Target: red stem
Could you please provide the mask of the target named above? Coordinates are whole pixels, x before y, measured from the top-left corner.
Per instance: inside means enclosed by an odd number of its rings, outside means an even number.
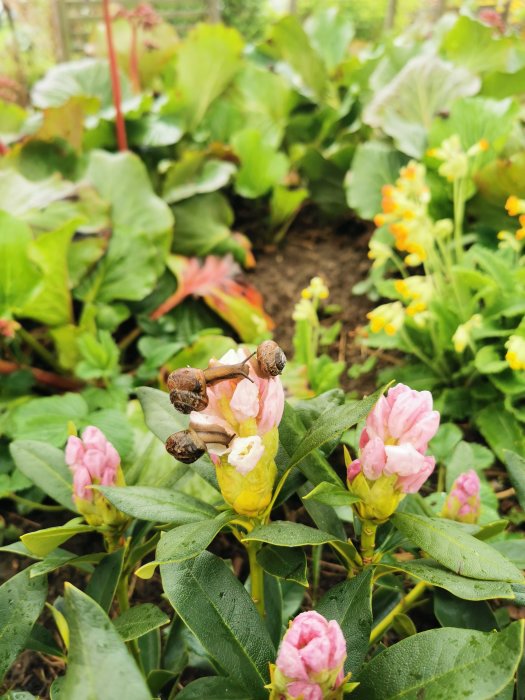
[[[131,29],[131,35],[130,58],[129,64],[130,78],[135,93],[140,93],[141,88],[140,81],[140,76],[138,58],[138,29],[136,24],[133,20],[130,21]]]
[[[67,391],[73,391],[78,390],[84,386],[83,382],[72,378],[65,377],[37,368],[23,366],[16,363],[3,360],[0,359],[0,375],[10,374],[20,370],[27,370],[31,372],[36,381],[42,384]]]
[[[125,125],[121,109],[121,88],[117,61],[113,41],[111,20],[109,12],[109,0],[102,0],[104,20],[105,25],[111,81],[112,85],[113,99],[116,112],[116,127],[118,147],[120,151],[124,151],[128,150]]]

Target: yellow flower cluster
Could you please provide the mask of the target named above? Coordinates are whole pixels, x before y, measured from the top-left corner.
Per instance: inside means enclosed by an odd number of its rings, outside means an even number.
[[[431,277],[419,275],[421,276],[413,276],[402,279],[395,280],[395,288],[405,302],[409,302],[406,308],[406,314],[413,318],[416,323],[422,325],[426,318],[425,313],[433,293],[433,286]]]
[[[467,176],[469,171],[469,160],[483,152],[487,151],[489,147],[489,142],[485,139],[481,139],[466,151],[463,150],[459,136],[456,134],[444,140],[439,147],[430,149],[426,152],[428,156],[436,158],[442,162],[438,170],[439,174],[446,178],[449,182],[453,182]]]
[[[328,298],[329,294],[329,290],[324,281],[321,277],[317,276],[310,280],[310,285],[302,290],[301,295],[303,299],[312,300],[320,300]]]
[[[472,331],[477,328],[480,328],[482,324],[482,317],[478,314],[474,314],[469,320],[464,323],[459,325],[452,337],[452,339],[456,353],[461,354],[472,340]]]
[[[384,330],[386,334],[392,336],[396,334],[403,325],[405,314],[403,305],[398,301],[390,303],[384,304],[377,307],[366,315],[370,322],[370,328],[373,333],[377,333]]]
[[[525,337],[515,335],[511,335],[505,346],[507,348],[507,352],[505,358],[512,370],[516,371],[525,370]]]
[[[519,252],[523,241],[525,241],[525,199],[520,199],[514,195],[510,195],[506,201],[505,208],[510,216],[519,216],[520,227],[513,233],[505,230],[499,232],[497,237],[501,242],[499,247],[510,247]]]

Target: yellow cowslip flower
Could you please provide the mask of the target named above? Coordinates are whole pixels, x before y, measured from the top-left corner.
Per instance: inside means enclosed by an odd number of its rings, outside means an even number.
[[[367,314],[367,317],[370,321],[370,328],[373,333],[377,333],[384,329],[386,334],[392,336],[396,334],[404,324],[404,312],[402,304],[398,301],[394,302],[381,305]]]
[[[329,290],[324,281],[321,277],[317,276],[310,280],[309,286],[302,290],[301,295],[304,299],[312,299],[317,300],[324,299],[328,298],[329,294]]]
[[[454,134],[443,141],[439,147],[427,150],[427,155],[443,161],[438,170],[439,174],[451,182],[467,176],[469,169],[469,159],[473,158],[479,154],[488,150],[490,145],[487,139],[483,138],[478,141],[465,152],[462,146],[460,138],[458,134]]]
[[[509,248],[519,253],[521,249],[521,242],[525,237],[525,229],[522,228],[517,230],[515,234],[514,234],[509,231],[502,231],[498,232],[497,237],[500,242],[497,246],[502,249]]]
[[[302,298],[295,306],[292,315],[292,319],[297,322],[300,321],[308,321],[314,324],[317,323],[317,319],[314,307],[309,299]]]
[[[519,199],[516,195],[512,195],[507,198],[507,200],[505,204],[505,208],[510,216],[516,216],[521,214],[525,214],[525,199]]]
[[[515,335],[511,335],[509,339],[505,344],[507,351],[505,358],[512,370],[516,371],[525,370],[525,337]]]
[[[392,255],[392,250],[390,246],[379,241],[371,240],[369,246],[368,258],[373,260],[372,267],[375,268],[382,266]]]
[[[456,353],[461,354],[470,342],[472,331],[476,328],[481,327],[482,321],[482,317],[478,314],[474,314],[469,320],[464,323],[459,325],[452,337],[452,339]]]

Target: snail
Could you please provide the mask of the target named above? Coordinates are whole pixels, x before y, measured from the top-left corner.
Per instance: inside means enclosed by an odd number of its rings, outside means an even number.
[[[257,360],[262,374],[266,376],[276,376],[281,374],[286,364],[286,357],[282,349],[278,346],[276,342],[271,340],[267,340],[260,344],[257,349]]]
[[[211,424],[202,429],[196,430],[191,427],[185,430],[180,431],[169,436],[166,442],[166,450],[176,459],[181,462],[188,464],[195,462],[207,451],[207,444],[213,443],[223,445],[227,447],[235,435],[233,431],[229,431],[222,427]]]
[[[193,411],[202,411],[208,406],[207,386],[226,380],[239,377],[249,379],[249,368],[247,363],[251,356],[241,362],[233,365],[217,365],[203,370],[188,367],[176,370],[169,375],[167,383],[170,394],[170,399],[175,409],[187,415]]]

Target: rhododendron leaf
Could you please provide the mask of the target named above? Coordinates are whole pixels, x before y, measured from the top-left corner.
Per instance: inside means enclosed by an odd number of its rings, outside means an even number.
[[[48,589],[46,576],[30,578],[31,567],[30,566],[12,577],[0,586],[0,682],[25,645],[30,635],[32,628],[44,606]]]
[[[488,632],[500,629],[494,614],[486,601],[469,601],[460,599],[443,590],[438,589],[434,592],[433,601],[433,607],[435,615],[442,627],[457,627],[467,629],[478,630],[482,632]]]
[[[151,695],[144,679],[118,632],[99,605],[88,596],[67,582],[65,588],[65,615],[69,626],[70,638],[67,671],[60,689],[60,696],[77,700],[91,700],[104,697],[124,697],[128,700],[150,700]]]
[[[85,593],[95,600],[107,614],[110,610],[122,572],[125,551],[123,547],[119,547],[116,551],[106,554],[98,564],[90,579],[86,588]]]
[[[339,623],[347,644],[347,658],[345,662],[345,672],[351,672],[354,679],[359,670],[368,650],[369,638],[372,626],[372,609],[371,605],[373,570],[369,567],[353,578],[338,584],[326,592],[316,607],[317,611],[329,620],[335,619]]]
[[[289,581],[294,581],[303,586],[308,586],[306,556],[303,550],[298,548],[287,548],[273,545],[269,545],[262,548],[257,554],[257,560],[264,570],[269,574],[275,577]]]
[[[252,700],[252,695],[238,685],[232,680],[225,678],[211,676],[197,679],[185,686],[178,694],[179,700],[202,700],[202,698],[227,698],[230,700]]]
[[[298,523],[286,521],[275,521],[265,525],[261,525],[256,527],[243,538],[243,542],[257,541],[284,547],[295,547],[311,545],[317,545],[339,541],[336,537],[326,532]]]
[[[33,532],[27,533],[21,536],[22,543],[32,552],[41,557],[44,557],[75,535],[89,532],[93,532],[97,529],[89,525],[83,524],[82,518],[76,518],[61,526],[43,529]]]
[[[509,450],[503,450],[503,454],[509,478],[516,491],[516,495],[522,508],[525,508],[525,459],[524,457]]]
[[[316,486],[306,495],[302,497],[305,500],[314,500],[332,506],[347,506],[359,501],[359,498],[350,494],[347,490],[326,482],[322,482]]]
[[[124,641],[135,639],[170,622],[169,617],[159,608],[151,603],[146,603],[130,608],[112,621]]]
[[[492,700],[512,680],[523,652],[523,620],[509,625],[503,632],[489,633],[451,628],[429,630],[413,636],[389,647],[366,664],[356,679],[360,684],[354,693],[355,700],[399,700],[413,700],[424,697],[428,700],[436,700],[443,697],[458,698],[474,698],[478,700]]]
[[[483,436],[489,445],[501,460],[505,461],[505,451],[510,450],[525,457],[525,439],[523,434],[523,430],[520,424],[512,414],[508,412],[502,404],[494,403],[485,407],[475,415],[475,423]]]
[[[249,691],[249,697],[253,700],[263,700],[269,696],[264,686],[269,680],[269,663],[274,661],[276,653],[266,628],[245,588],[232,572],[228,564],[209,552],[205,552],[193,560],[161,567],[163,586],[169,600],[176,612],[190,629],[214,661],[225,674],[231,674],[235,682],[240,684]]]
[[[429,518],[407,513],[396,513],[392,518],[393,524],[412,542],[443,565],[459,575],[475,579],[495,581],[523,582],[523,574],[490,545],[471,536],[458,524],[439,518]]]
[[[401,571],[418,580],[424,581],[433,586],[445,589],[458,598],[469,600],[486,600],[499,598],[510,599],[515,597],[510,584],[500,581],[484,581],[461,576],[451,571],[432,559],[426,559],[403,562],[399,562],[394,565],[380,564],[385,567]]]
[[[135,518],[148,521],[180,525],[202,521],[205,517],[214,518],[217,514],[217,510],[210,505],[198,499],[176,490],[142,486],[110,487],[98,486],[97,489],[101,491],[107,499],[121,511]]]

